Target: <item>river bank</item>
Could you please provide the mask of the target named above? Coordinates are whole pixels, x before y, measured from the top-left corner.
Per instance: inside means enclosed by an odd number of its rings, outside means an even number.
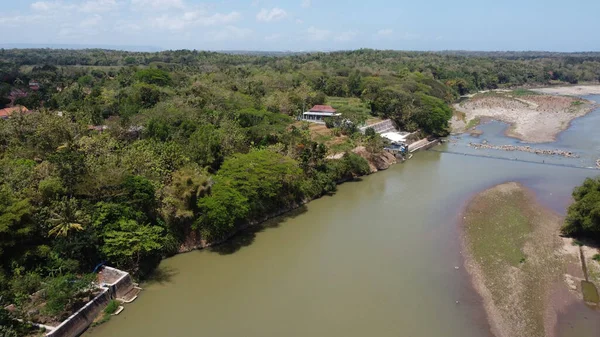
[[[199,231],[191,230],[185,235],[185,240],[178,246],[177,254],[189,252],[193,250],[209,248],[225,243],[240,232],[246,230],[251,227],[259,225],[273,218],[278,217],[302,207],[306,204],[318,198],[312,199],[306,199],[283,208],[266,215],[260,219],[246,223],[240,226],[223,238],[215,241],[208,241],[200,235]],[[397,163],[396,157],[388,152],[384,151],[377,153],[370,153],[364,146],[360,146],[351,151],[366,160],[369,164],[370,174],[389,169],[390,166]],[[346,182],[350,179],[347,179],[337,182],[338,185]],[[342,158],[343,154],[339,157],[328,160],[338,160]]]
[[[559,133],[567,129],[573,119],[583,116],[595,109],[595,103],[581,98],[541,94],[531,91],[494,91],[476,95],[464,101],[454,105],[455,110],[462,114],[461,118],[455,117],[452,121],[453,132],[462,133],[475,126],[479,123],[479,119],[483,117],[494,119],[510,124],[510,128],[506,131],[506,135],[530,143],[541,143],[554,141]]]
[[[582,278],[577,246],[572,245],[572,240],[560,238],[559,231],[563,221],[561,216],[539,204],[533,192],[517,183],[511,182],[493,187],[481,192],[471,199],[464,211],[462,229],[463,252],[466,268],[472,278],[475,287],[484,300],[484,305],[493,333],[498,337],[534,336],[545,337],[556,336],[558,314],[577,301],[581,301],[579,283]]]
[[[586,95],[600,95],[600,85],[577,85],[575,86],[561,86],[557,87],[535,88],[530,90],[537,92],[553,95],[583,96]]]

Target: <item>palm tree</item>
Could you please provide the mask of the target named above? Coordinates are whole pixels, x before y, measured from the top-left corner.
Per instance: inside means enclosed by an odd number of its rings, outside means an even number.
[[[64,197],[62,200],[56,203],[54,208],[51,212],[49,222],[53,227],[49,230],[49,235],[52,235],[66,237],[73,230],[80,231],[84,229],[84,225],[88,222],[89,218],[83,211],[78,209],[78,203],[76,199]]]

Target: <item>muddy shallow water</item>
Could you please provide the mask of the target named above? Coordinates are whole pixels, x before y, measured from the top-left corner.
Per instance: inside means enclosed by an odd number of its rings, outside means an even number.
[[[85,336],[97,337],[120,336],[128,337],[197,336],[363,336],[424,336],[472,337],[491,336],[481,302],[463,268],[458,231],[460,211],[470,197],[479,191],[503,182],[516,181],[533,190],[541,203],[563,214],[570,201],[571,190],[585,178],[597,175],[598,171],[427,151],[416,154],[411,160],[356,182],[342,184],[335,195],[315,200],[300,210],[269,222],[264,230],[243,233],[227,244],[212,251],[197,251],[173,257],[161,263],[157,280],[147,283],[138,299],[108,323],[87,332]],[[573,122],[572,128],[559,135],[560,146],[568,145],[589,156],[600,147],[600,140],[588,123],[600,128],[600,110]],[[579,306],[559,317],[560,336],[599,336],[592,320],[600,321],[598,313]],[[439,149],[466,150],[464,137]],[[500,135],[501,146],[513,140]],[[571,129],[578,135],[569,136]],[[485,152],[494,155],[496,151]]]

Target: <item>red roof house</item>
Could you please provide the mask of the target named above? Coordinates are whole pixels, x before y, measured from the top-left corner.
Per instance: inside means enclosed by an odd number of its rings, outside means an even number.
[[[328,105],[316,105],[308,111],[311,112],[320,112],[335,113],[336,111],[334,108]]]
[[[328,105],[316,105],[307,112],[303,112],[302,120],[310,122],[319,123],[325,123],[325,118],[332,117],[340,117],[342,113],[337,113],[337,111],[332,107]]]
[[[4,119],[8,119],[12,115],[16,113],[19,113],[24,114],[29,113],[29,111],[26,107],[22,106],[14,106],[16,107],[12,107],[1,109],[0,110],[0,118]]]

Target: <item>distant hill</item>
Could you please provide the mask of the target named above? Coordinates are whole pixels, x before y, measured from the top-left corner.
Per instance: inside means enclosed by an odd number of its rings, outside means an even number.
[[[163,50],[162,48],[150,46],[128,46],[92,44],[53,44],[31,43],[0,43],[0,48],[7,49],[37,49],[41,48],[48,49],[68,49],[73,50],[94,49],[117,50],[121,51],[140,52],[158,52]]]

